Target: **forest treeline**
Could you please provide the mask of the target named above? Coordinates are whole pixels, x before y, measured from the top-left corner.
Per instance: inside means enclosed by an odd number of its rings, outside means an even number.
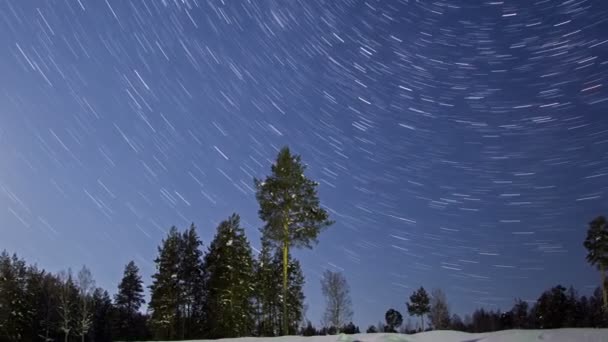
[[[291,255],[294,248],[313,247],[322,231],[333,223],[320,204],[316,189],[318,184],[304,176],[305,167],[300,157],[283,148],[272,166],[270,175],[263,180],[254,180],[262,227],[260,252],[254,255],[238,214],[232,214],[218,225],[213,239],[204,247],[194,224],[182,231],[172,226],[158,247],[154,273],[149,283],[144,284],[138,267],[132,260],[126,264],[115,294],[96,286],[93,275],[85,265],[75,273],[69,270],[53,274],[4,251],[0,255],[0,341],[112,341],[210,339],[247,336],[315,335],[320,334],[358,334],[359,328],[352,323],[353,315],[349,286],[343,273],[328,270],[322,275],[321,284],[326,306],[320,330],[305,318],[304,276],[299,261]],[[412,332],[430,329],[449,329],[477,332],[517,328],[607,327],[606,283],[604,273],[608,263],[608,225],[602,216],[590,223],[585,246],[589,253],[586,259],[601,271],[603,288],[599,288],[590,296],[579,296],[575,290],[557,286],[544,292],[533,304],[517,299],[512,310],[505,312],[480,309],[462,319],[450,313],[448,302],[442,291],[435,290],[429,295],[422,287],[412,294],[405,306],[409,315],[417,319],[415,324],[404,322],[402,314],[396,309],[388,309],[384,323],[368,327],[367,332]],[[144,290],[147,285],[150,295],[149,303],[145,301]]]

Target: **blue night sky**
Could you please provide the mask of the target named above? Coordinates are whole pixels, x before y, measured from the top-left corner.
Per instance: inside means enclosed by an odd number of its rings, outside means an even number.
[[[599,282],[599,274],[585,262],[584,238],[587,222],[608,210],[608,4],[603,0],[551,1],[363,1],[179,0],[123,1],[114,0],[0,1],[0,8],[0,246],[51,271],[89,265],[99,285],[114,293],[125,263],[134,258],[149,285],[157,246],[172,224],[184,229],[193,221],[207,246],[219,222],[235,211],[241,215],[252,245],[259,248],[258,219],[252,178],[266,176],[280,146],[289,145],[308,165],[308,175],[319,182],[320,198],[337,224],[321,236],[318,247],[297,252],[306,274],[307,317],[318,325],[324,307],[318,278],[325,268],[343,271],[351,286],[356,324],[375,324],[391,306],[405,313],[405,300],[416,287],[443,288],[454,311],[463,314],[479,307],[509,309],[515,296],[534,301],[543,290],[556,284],[573,285],[587,295]]]

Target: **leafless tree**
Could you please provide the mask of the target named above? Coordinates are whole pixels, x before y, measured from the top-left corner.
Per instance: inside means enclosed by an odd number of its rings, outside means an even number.
[[[67,271],[61,271],[58,276],[61,286],[61,290],[59,293],[59,301],[58,312],[60,317],[59,328],[64,334],[64,341],[68,342],[69,336],[73,328],[74,312],[74,302],[73,293],[74,287],[71,269]]]
[[[446,297],[443,291],[439,289],[434,289],[431,294],[431,299],[429,317],[434,330],[439,330],[448,329],[450,326],[450,316],[449,309]]]
[[[77,321],[77,328],[81,338],[81,342],[84,342],[87,334],[92,324],[93,301],[92,294],[95,288],[95,284],[91,272],[84,264],[78,274],[78,287],[80,304],[79,302],[80,309],[79,312],[80,314]]]
[[[326,307],[323,324],[328,327],[333,327],[340,329],[347,323],[352,320],[353,315],[351,298],[350,297],[350,289],[345,277],[342,273],[326,270],[321,280],[322,292],[326,299]]]

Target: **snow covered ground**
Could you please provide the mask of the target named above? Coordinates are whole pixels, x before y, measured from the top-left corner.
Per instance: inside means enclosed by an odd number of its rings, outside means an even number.
[[[411,335],[391,334],[368,334],[321,336],[307,337],[295,336],[268,338],[248,338],[228,339],[220,340],[223,342],[258,342],[262,341],[283,342],[534,342],[538,341],[547,342],[608,342],[608,329],[557,329],[555,330],[511,330],[488,333],[473,334],[453,331],[433,331]]]

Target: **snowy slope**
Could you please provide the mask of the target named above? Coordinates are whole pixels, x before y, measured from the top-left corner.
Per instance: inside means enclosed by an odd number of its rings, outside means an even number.
[[[608,342],[608,329],[557,329],[555,330],[511,330],[489,333],[472,334],[453,331],[433,331],[412,335],[390,334],[367,334],[307,337],[295,336],[268,338],[250,338],[224,339],[220,342],[259,342],[263,341],[280,342],[538,342]]]

